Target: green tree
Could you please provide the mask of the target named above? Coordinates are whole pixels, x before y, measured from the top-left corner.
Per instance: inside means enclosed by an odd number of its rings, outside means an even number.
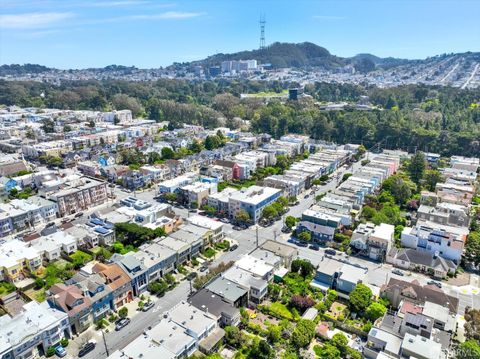
[[[311,241],[311,233],[305,230],[298,235],[299,240],[304,242],[308,242]]]
[[[235,220],[240,223],[246,223],[250,222],[251,219],[249,213],[242,209],[239,211],[238,211],[235,217]]]
[[[340,352],[343,355],[345,355],[347,349],[348,341],[347,337],[343,334],[342,333],[338,333],[334,335],[333,336],[331,340],[331,344],[335,346]]]
[[[272,219],[278,216],[278,213],[276,209],[272,205],[268,205],[267,207],[266,205],[262,211],[262,217],[266,219]]]
[[[296,218],[292,216],[287,216],[285,219],[285,226],[291,229],[292,228],[296,225]]]
[[[207,150],[212,150],[218,148],[222,143],[222,141],[215,135],[210,135],[205,138],[205,140],[204,145]]]
[[[333,345],[329,343],[325,343],[318,351],[317,354],[318,354],[320,358],[339,359],[341,358],[341,354],[339,349],[338,349]]]
[[[254,341],[254,342],[247,357],[247,358],[252,359],[270,359],[274,358],[275,354],[275,353],[271,346],[264,340],[260,340],[258,341]]]
[[[397,177],[392,181],[390,191],[395,200],[396,203],[400,205],[404,205],[409,198],[410,198],[412,194],[410,189],[406,182],[405,181],[399,177]]]
[[[302,319],[298,321],[292,336],[292,344],[298,348],[303,348],[310,344],[315,335],[315,324],[312,320]]]
[[[435,191],[436,184],[443,181],[443,179],[441,174],[438,170],[434,170],[430,169],[431,170],[426,170],[424,174],[424,181],[426,188],[430,191]]]
[[[372,299],[372,293],[371,288],[361,283],[356,285],[356,286],[350,294],[349,299],[350,304],[353,310],[360,313],[364,311],[370,304]]]
[[[267,330],[267,338],[270,343],[273,344],[278,343],[281,338],[282,330],[280,326],[271,324]]]
[[[414,156],[412,156],[408,169],[412,180],[418,186],[424,175],[426,164],[425,156],[424,156],[423,152],[417,151]]]
[[[165,160],[172,159],[174,158],[175,154],[173,150],[169,147],[163,147],[161,150],[161,158]]]
[[[468,340],[463,343],[459,345],[456,351],[456,358],[459,359],[469,359],[480,358],[480,346],[477,340]]]
[[[466,262],[473,263],[477,266],[480,265],[480,232],[477,232],[473,231],[469,233],[466,243],[465,248],[463,255]]]
[[[201,142],[197,140],[193,140],[188,149],[194,153],[198,153],[202,151],[203,150],[203,146]]]
[[[119,311],[118,313],[120,318],[126,318],[128,315],[128,308],[126,307],[122,307]]]
[[[377,302],[373,302],[366,308],[365,315],[369,320],[374,321],[379,318],[384,316],[383,315],[386,313],[387,309],[383,304]]]
[[[243,333],[235,326],[227,326],[223,329],[225,330],[225,339],[226,343],[232,346],[237,348],[241,347],[244,342],[245,339]]]
[[[169,193],[165,193],[164,197],[166,201],[171,202],[177,202],[178,198],[178,195],[174,192],[167,192]]]

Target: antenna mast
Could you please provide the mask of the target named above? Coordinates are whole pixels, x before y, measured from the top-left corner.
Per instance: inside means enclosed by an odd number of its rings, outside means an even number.
[[[260,17],[260,50],[266,49],[265,48],[265,25],[266,23],[264,14],[263,13]]]

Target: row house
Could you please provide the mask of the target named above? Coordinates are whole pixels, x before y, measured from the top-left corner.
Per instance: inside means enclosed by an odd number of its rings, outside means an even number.
[[[2,342],[1,353],[2,358],[9,359],[20,359],[37,357],[45,355],[48,348],[56,345],[64,338],[71,338],[72,335],[67,314],[54,308],[50,308],[46,302],[40,304],[34,301],[23,305],[20,312],[12,317],[8,315],[3,315],[0,319],[0,338]]]
[[[11,233],[28,229],[33,229],[38,226],[48,223],[57,217],[58,207],[55,202],[37,196],[33,196],[27,199],[16,199],[12,200],[8,203],[0,204],[0,236],[5,236]]]
[[[17,239],[13,239],[1,244],[0,245],[0,279],[6,281],[13,283],[21,281],[29,277],[29,273],[34,273],[42,267],[42,255],[35,248],[28,244]]]
[[[394,241],[394,226],[388,224],[382,223],[379,225],[375,225],[371,223],[360,223],[353,233],[351,238],[350,245],[358,252],[373,260],[383,261],[392,248]]]
[[[111,264],[96,263],[92,268],[92,272],[99,275],[104,278],[106,283],[112,291],[113,299],[113,303],[112,308],[115,310],[132,301],[134,296],[131,279],[119,265],[115,263]]]

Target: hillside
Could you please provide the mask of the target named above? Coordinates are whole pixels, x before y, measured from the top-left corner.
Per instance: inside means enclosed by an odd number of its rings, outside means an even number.
[[[262,50],[258,49],[249,51],[243,51],[231,54],[227,54],[219,53],[202,60],[194,62],[191,64],[215,65],[228,60],[255,59],[260,63],[270,63],[274,68],[297,67],[295,68],[312,67],[323,67],[328,69],[345,65],[345,59],[333,55],[326,49],[313,43],[307,42],[297,44],[276,42]]]

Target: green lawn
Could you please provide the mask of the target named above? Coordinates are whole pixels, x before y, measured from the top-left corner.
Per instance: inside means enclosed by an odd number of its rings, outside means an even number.
[[[283,304],[279,302],[274,302],[267,307],[267,311],[273,316],[283,319],[293,320],[293,315],[289,309]]]
[[[207,248],[202,254],[207,258],[213,258],[216,253],[216,251],[215,250],[211,248]]]
[[[0,284],[0,296],[6,295],[11,293],[15,291],[16,289],[16,287],[12,284],[8,282],[1,281]]]
[[[94,258],[89,254],[80,250],[77,250],[77,251],[69,256],[74,262],[75,263],[84,264],[92,260]]]

